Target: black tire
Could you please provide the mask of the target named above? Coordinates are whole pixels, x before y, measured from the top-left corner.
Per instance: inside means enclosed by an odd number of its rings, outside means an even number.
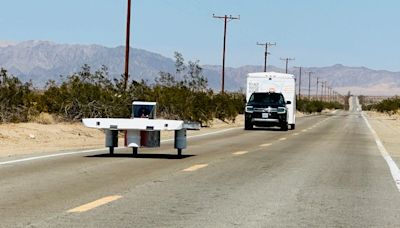
[[[295,124],[290,124],[290,129],[293,130],[295,129]]]
[[[287,123],[283,123],[285,124],[281,125],[281,130],[284,131],[288,131],[288,124]]]
[[[252,130],[253,128],[253,124],[250,123],[252,122],[245,120],[245,125],[244,129],[247,130]]]
[[[181,157],[182,155],[182,149],[177,149],[177,153],[178,157]]]
[[[138,155],[138,148],[136,147],[132,147],[133,157],[134,155],[134,157]]]
[[[109,154],[112,155],[114,154],[114,147],[109,147]]]

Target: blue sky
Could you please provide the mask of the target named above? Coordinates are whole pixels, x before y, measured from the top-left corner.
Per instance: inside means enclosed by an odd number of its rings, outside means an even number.
[[[174,51],[180,51],[187,60],[199,60],[203,64],[222,64],[223,20],[212,19],[212,14],[221,15],[227,14],[235,16],[240,15],[241,19],[228,22],[227,55],[226,66],[263,65],[263,48],[255,44],[259,42],[277,42],[277,46],[270,49],[269,64],[284,67],[280,57],[295,57],[296,61],[291,65],[304,66],[328,66],[338,63],[350,66],[363,66],[375,69],[382,69],[400,71],[400,12],[400,1],[396,0],[245,0],[132,0],[132,35],[131,46],[159,53],[171,58]],[[22,41],[27,40],[48,40],[60,43],[98,44],[110,47],[124,45],[125,34],[126,0],[0,0],[1,13],[0,18],[0,40]]]

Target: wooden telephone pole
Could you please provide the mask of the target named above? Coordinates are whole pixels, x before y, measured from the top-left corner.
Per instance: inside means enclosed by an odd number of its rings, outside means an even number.
[[[267,64],[267,57],[270,53],[268,51],[268,47],[271,46],[276,46],[276,42],[272,43],[268,42],[264,43],[258,43],[257,41],[257,45],[264,46],[265,46],[264,62],[264,72],[266,72]]]
[[[223,49],[223,55],[222,72],[222,78],[221,92],[224,93],[224,87],[225,69],[225,61],[226,43],[226,36],[227,26],[227,22],[237,19],[240,20],[240,14],[238,17],[226,16],[228,15],[221,16],[217,16],[213,14],[213,18],[224,19],[224,32]]]

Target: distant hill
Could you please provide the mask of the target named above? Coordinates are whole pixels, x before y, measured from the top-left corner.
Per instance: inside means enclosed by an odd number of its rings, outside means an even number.
[[[79,70],[83,64],[89,64],[93,69],[97,69],[104,65],[108,67],[111,76],[117,77],[123,73],[124,57],[124,46],[111,48],[98,45],[60,44],[47,41],[29,41],[18,43],[0,41],[0,67],[6,68],[11,73],[18,76],[24,81],[32,80],[35,86],[42,87],[50,79],[58,81],[60,75],[66,76]],[[345,93],[349,90],[356,94],[377,95],[389,95],[400,94],[400,72],[392,72],[381,70],[373,70],[363,67],[349,67],[338,64],[330,67],[313,67],[303,69],[314,72],[312,79],[312,87],[315,88],[316,77],[329,81],[331,86],[341,93]],[[140,49],[131,49],[130,73],[135,80],[145,79],[152,83],[160,71],[175,72],[174,60],[155,53]],[[227,90],[237,90],[245,88],[246,73],[262,71],[262,66],[243,66],[238,68],[226,67],[225,85]],[[208,78],[210,87],[216,90],[220,89],[221,79],[221,66],[204,65],[204,75]],[[302,82],[302,89],[308,89],[308,77],[303,73]],[[268,71],[282,72],[285,70],[272,66],[268,66]],[[298,69],[290,68],[290,72],[298,76]]]

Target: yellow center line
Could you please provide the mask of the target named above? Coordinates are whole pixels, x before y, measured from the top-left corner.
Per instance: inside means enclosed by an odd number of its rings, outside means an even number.
[[[87,211],[103,205],[119,199],[123,197],[118,195],[114,195],[112,196],[108,196],[94,201],[80,206],[69,210],[66,212],[73,213],[78,213],[85,212]]]
[[[239,151],[232,153],[235,155],[241,155],[246,154],[249,152],[247,151]]]
[[[195,171],[197,170],[208,166],[208,164],[197,164],[199,165],[194,165],[190,167],[183,170],[181,171],[190,172]]]
[[[292,135],[296,136],[300,134],[299,133],[295,133]]]
[[[308,129],[303,129],[302,132],[306,132],[307,130]]]
[[[288,138],[282,137],[284,138],[280,138],[279,141],[283,141],[287,139]]]
[[[272,143],[268,143],[259,145],[261,147],[267,147],[272,145]]]

